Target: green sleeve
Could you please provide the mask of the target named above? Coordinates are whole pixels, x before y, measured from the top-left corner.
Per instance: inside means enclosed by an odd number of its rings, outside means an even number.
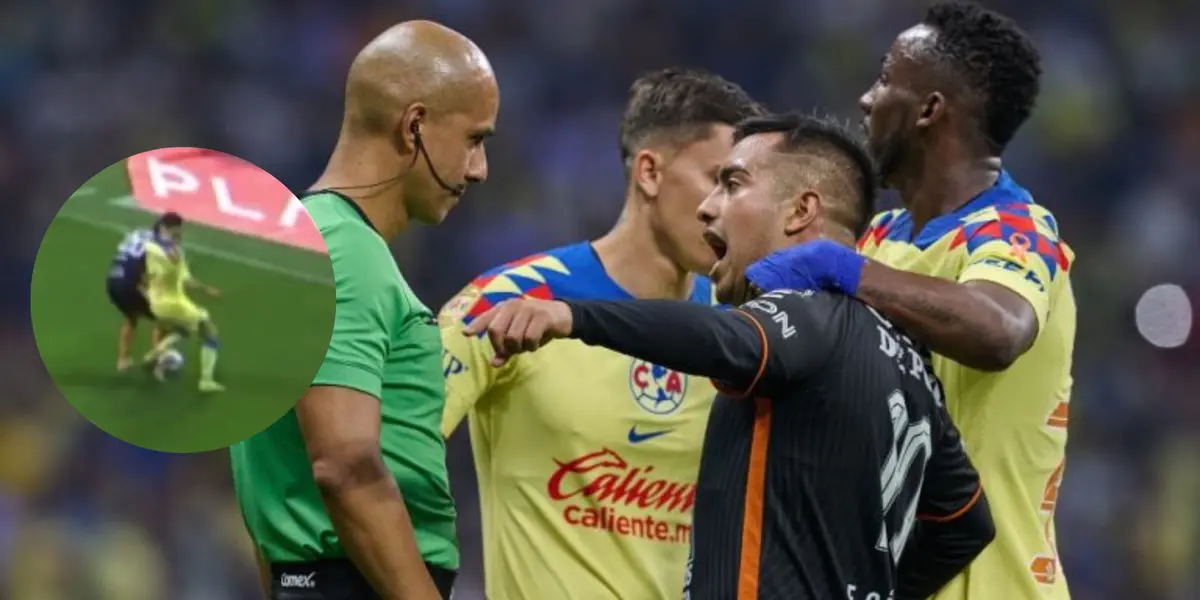
[[[390,331],[400,310],[400,297],[393,282],[387,275],[395,266],[386,245],[380,243],[375,233],[356,223],[341,223],[323,232],[331,260],[335,283],[336,303],[334,326],[326,356],[313,381],[313,385],[324,385],[350,388],[367,393],[377,398],[381,398],[383,369],[390,347]]]

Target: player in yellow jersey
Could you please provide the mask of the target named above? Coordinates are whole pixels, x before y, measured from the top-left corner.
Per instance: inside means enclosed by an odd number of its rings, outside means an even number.
[[[1039,89],[1040,57],[1028,37],[1011,20],[972,4],[955,2],[931,7],[923,22],[901,33],[884,59],[880,77],[862,99],[870,141],[885,186],[899,191],[904,208],[877,215],[859,245],[860,255],[819,242],[770,256],[748,270],[748,279],[760,288],[821,287],[851,294],[879,310],[936,353],[934,366],[944,385],[948,409],[959,429],[988,495],[997,528],[996,540],[957,578],[935,595],[938,600],[1003,600],[1031,598],[1065,600],[1070,594],[1058,561],[1053,516],[1064,464],[1076,313],[1069,275],[1073,254],[1061,238],[1056,218],[1001,168],[1001,153],[1033,109]]]
[[[712,304],[711,282],[691,272],[707,272],[716,257],[703,239],[697,208],[715,185],[717,171],[731,148],[733,124],[764,111],[740,87],[705,71],[671,70],[650,73],[633,83],[619,138],[628,181],[624,210],[613,230],[594,242],[582,242],[516,261],[482,274],[441,311],[447,393],[443,430],[448,437],[467,416],[480,486],[487,596],[497,600],[651,600],[680,597],[689,545],[692,509],[702,437],[715,391],[705,378],[690,376],[576,341],[558,341],[542,352],[519,356],[498,369],[490,365],[493,354],[487,338],[464,338],[462,325],[497,303],[515,297],[590,299],[669,298]]]
[[[220,392],[225,388],[213,378],[219,347],[216,328],[207,310],[195,304],[185,293],[188,287],[204,290],[211,296],[220,295],[217,289],[200,282],[191,275],[181,244],[183,219],[176,213],[165,213],[155,224],[155,236],[144,243],[145,263],[145,296],[158,323],[177,330],[165,336],[143,359],[144,364],[154,368],[156,376],[161,379],[165,376],[157,364],[158,358],[184,336],[199,333],[203,339],[200,356],[201,361],[200,392]]]

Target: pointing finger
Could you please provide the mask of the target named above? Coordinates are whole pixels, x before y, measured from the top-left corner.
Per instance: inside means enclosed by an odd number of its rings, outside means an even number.
[[[476,336],[485,330],[494,316],[496,308],[492,308],[475,318],[463,328],[462,332],[464,336]]]

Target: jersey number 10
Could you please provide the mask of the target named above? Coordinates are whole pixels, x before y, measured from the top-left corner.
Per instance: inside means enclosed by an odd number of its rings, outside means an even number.
[[[884,519],[876,546],[877,550],[890,553],[894,564],[898,564],[904,548],[913,529],[926,465],[931,455],[932,446],[931,425],[927,417],[915,422],[910,422],[903,391],[896,390],[888,398],[888,404],[894,436],[894,442],[881,471],[882,504]]]

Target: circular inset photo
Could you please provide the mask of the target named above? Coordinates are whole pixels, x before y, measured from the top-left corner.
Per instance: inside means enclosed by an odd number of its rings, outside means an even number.
[[[66,202],[48,228],[38,253],[31,283],[31,318],[37,345],[50,376],[66,399],[88,420],[110,434],[131,444],[164,452],[202,452],[226,447],[262,431],[292,408],[311,383],[325,355],[333,326],[335,303],[332,269],[323,239],[300,201],[272,175],[237,157],[201,148],[166,148],[138,154],[105,169],[84,184]]]

